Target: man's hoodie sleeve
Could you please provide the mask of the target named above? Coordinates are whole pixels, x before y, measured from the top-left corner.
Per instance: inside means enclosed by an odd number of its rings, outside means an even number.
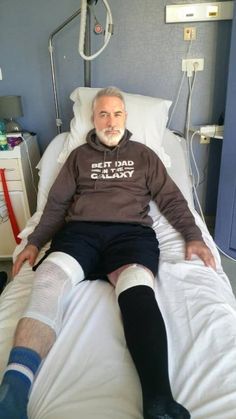
[[[151,151],[149,157],[148,173],[147,177],[148,181],[148,185],[152,198],[158,206],[161,212],[175,229],[182,234],[183,237],[186,242],[194,240],[203,240],[201,231],[197,226],[194,218],[183,195],[177,186],[168,174],[165,167],[159,158]]]
[[[51,240],[54,235],[65,223],[65,217],[76,189],[76,178],[78,175],[78,170],[75,164],[75,153],[72,152],[63,166],[49,192],[47,202],[40,220],[34,231],[28,236],[28,244],[33,244],[39,249],[49,241]]]

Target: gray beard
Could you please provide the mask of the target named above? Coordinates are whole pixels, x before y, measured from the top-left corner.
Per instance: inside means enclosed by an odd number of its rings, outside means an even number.
[[[96,130],[96,133],[98,137],[101,142],[109,147],[115,146],[119,143],[123,136],[125,131],[125,129],[119,129],[119,134],[115,135],[111,135],[104,133],[108,130],[106,129],[100,131]]]

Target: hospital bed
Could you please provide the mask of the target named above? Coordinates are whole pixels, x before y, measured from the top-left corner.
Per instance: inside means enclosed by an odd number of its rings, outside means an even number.
[[[207,243],[216,258],[217,270],[205,267],[199,259],[184,261],[184,244],[182,238],[168,223],[152,203],[150,211],[154,221],[153,225],[160,244],[160,263],[155,285],[156,297],[165,320],[168,338],[169,364],[170,378],[174,397],[189,409],[193,419],[236,419],[236,302],[229,281],[222,269],[218,251],[204,223],[194,209],[186,152],[185,140],[166,128],[170,102],[162,100],[127,94],[126,99],[129,114],[127,125],[134,134],[134,139],[141,140],[158,152],[168,171],[184,194]],[[66,302],[62,329],[56,342],[38,372],[30,397],[28,412],[29,419],[142,419],[141,389],[136,371],[126,346],[120,313],[113,288],[107,281],[83,281],[75,288],[72,297]],[[39,164],[40,177],[37,210],[21,233],[22,243],[15,248],[14,257],[25,246],[27,236],[38,222],[51,184],[70,151],[80,142],[84,142],[85,134],[90,128],[90,104],[96,89],[80,88],[73,92],[71,97],[74,102],[74,115],[69,132],[60,134],[49,144]],[[6,365],[16,324],[26,305],[32,287],[33,271],[26,263],[18,275],[6,288],[0,298],[0,360],[1,376]],[[45,249],[39,253],[41,257]]]

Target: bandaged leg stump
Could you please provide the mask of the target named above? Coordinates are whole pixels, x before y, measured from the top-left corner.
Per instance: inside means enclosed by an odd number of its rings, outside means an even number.
[[[76,260],[67,254],[60,252],[56,252],[50,254],[41,265],[37,269],[35,275],[33,288],[29,304],[22,318],[36,320],[41,324],[53,330],[56,336],[60,332],[64,310],[64,305],[71,292],[73,287],[85,277],[82,268]],[[29,338],[29,347],[27,343],[23,346],[16,346],[12,349],[0,389],[0,419],[27,419],[27,408],[29,391],[41,362],[41,356],[31,347]],[[44,336],[38,336],[39,342]],[[24,330],[20,332],[24,336]],[[20,325],[16,334],[19,333]],[[31,334],[35,333],[34,329]]]

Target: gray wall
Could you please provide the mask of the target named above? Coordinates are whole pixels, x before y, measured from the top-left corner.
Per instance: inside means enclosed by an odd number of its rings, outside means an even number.
[[[197,29],[197,40],[193,42],[190,57],[205,58],[205,70],[197,75],[192,107],[192,125],[215,123],[224,110],[231,25],[231,21],[211,22],[195,22],[191,25],[182,23],[176,24],[165,24],[165,5],[173,3],[184,3],[184,1],[146,0],[109,0],[114,20],[114,34],[108,47],[92,64],[92,86],[116,85],[126,91],[161,97],[174,100],[176,96],[182,76],[181,61],[186,55],[188,43],[183,40],[183,27],[194,25]],[[42,152],[56,134],[55,116],[48,48],[48,39],[51,32],[80,7],[80,0],[0,0],[0,64],[4,79],[0,82],[0,94],[14,94],[21,95],[23,100],[24,116],[20,121],[25,129],[36,132]],[[63,122],[63,131],[68,130],[69,124],[72,114],[72,103],[69,99],[69,95],[74,88],[83,84],[83,61],[77,53],[77,48],[79,29],[79,18],[75,18],[55,39],[54,43],[60,106]],[[177,109],[172,121],[171,128],[182,132],[184,128],[187,94],[187,80],[185,80]],[[197,158],[202,169],[205,167],[208,147],[196,145]],[[103,4],[99,2],[95,9],[98,17],[103,21]],[[102,39],[92,35],[93,49]]]

